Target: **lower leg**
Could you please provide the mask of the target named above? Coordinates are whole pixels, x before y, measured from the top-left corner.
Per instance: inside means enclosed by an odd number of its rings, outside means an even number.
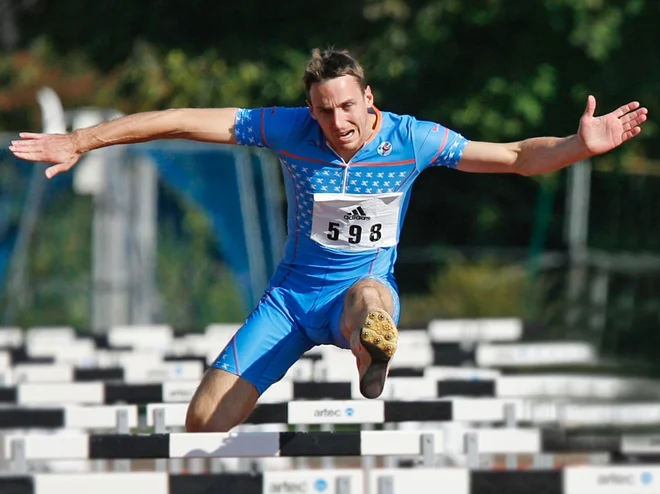
[[[240,377],[219,369],[211,368],[205,374],[188,407],[186,419],[186,431],[191,432],[227,432],[247,419],[254,407],[258,398],[258,393],[252,384]]]

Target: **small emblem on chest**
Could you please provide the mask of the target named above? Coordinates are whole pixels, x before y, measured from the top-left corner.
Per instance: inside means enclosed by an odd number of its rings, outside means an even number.
[[[377,150],[378,154],[384,157],[390,155],[392,151],[392,144],[388,141],[384,141],[379,145]]]

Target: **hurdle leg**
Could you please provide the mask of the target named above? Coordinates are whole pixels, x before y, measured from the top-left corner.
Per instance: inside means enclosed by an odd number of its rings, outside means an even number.
[[[12,440],[11,445],[11,469],[12,473],[20,474],[24,474],[28,472],[28,469],[26,455],[26,449],[25,442],[23,438],[17,438]]]
[[[383,463],[384,468],[396,468],[398,465],[399,458],[392,455],[384,456]],[[386,423],[382,426],[384,430],[392,431],[397,429],[397,425],[394,423]]]
[[[513,403],[507,403],[504,407],[505,428],[515,428],[517,425],[515,406]],[[512,453],[507,453],[505,459],[506,470],[517,470],[518,466],[518,458],[516,454]]]
[[[372,456],[361,456],[361,462],[364,480],[365,492],[364,494],[371,494],[372,490],[370,475],[372,470],[375,468],[375,458]],[[375,430],[373,424],[365,424],[362,426],[362,430],[369,430],[367,431]]]
[[[420,449],[422,457],[422,463],[423,467],[427,468],[431,468],[435,467],[435,438],[433,434],[422,434],[420,437]]]
[[[123,410],[117,410],[116,431],[119,434],[130,434],[128,419],[128,413],[125,409]],[[131,472],[131,461],[128,459],[118,459],[113,461],[113,467],[115,472]]]
[[[295,458],[295,468],[302,470],[307,470],[309,467],[309,461],[307,457],[300,456]],[[309,429],[307,425],[297,425],[293,427],[295,432],[308,432]]]
[[[467,465],[469,470],[476,470],[480,468],[480,462],[478,446],[478,437],[476,433],[471,432],[466,434],[464,438],[465,444],[465,449],[467,457]]]
[[[153,427],[155,434],[162,434],[166,433],[165,416],[165,410],[162,408],[155,408],[152,413],[154,426]],[[158,472],[166,472],[168,469],[168,459],[155,459],[155,470]]]
[[[394,494],[394,482],[393,477],[389,475],[385,475],[378,478],[377,489],[377,494]]]
[[[321,461],[321,465],[323,469],[334,469],[336,464],[335,461],[335,457],[329,456],[331,457],[322,457]],[[335,428],[332,424],[321,424],[320,429],[324,432],[334,432]]]

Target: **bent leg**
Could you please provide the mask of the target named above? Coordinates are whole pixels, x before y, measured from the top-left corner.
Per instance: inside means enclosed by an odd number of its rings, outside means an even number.
[[[205,375],[188,407],[186,422],[186,427],[189,432],[226,432],[248,418],[258,399],[271,385],[283,377],[290,367],[307,351],[314,346],[313,342],[301,332],[288,309],[283,289],[276,289],[267,294],[220,354]]]
[[[356,282],[346,293],[344,297],[344,305],[340,319],[340,329],[343,336],[349,343],[352,351],[356,357],[360,381],[360,392],[367,398],[376,398],[381,395],[389,369],[389,364],[397,348],[398,332],[393,316],[398,312],[398,299],[394,300],[393,293],[390,287],[379,281],[370,278]]]
[[[248,381],[236,375],[217,368],[210,368],[206,372],[189,405],[186,418],[186,431],[191,432],[227,432],[244,421],[249,416],[255,405],[259,396],[255,387]]]

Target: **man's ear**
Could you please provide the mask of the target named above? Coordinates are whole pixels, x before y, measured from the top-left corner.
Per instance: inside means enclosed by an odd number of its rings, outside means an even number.
[[[366,86],[365,90],[364,91],[364,95],[366,103],[367,108],[371,108],[374,104],[374,97],[371,89],[370,86]]]
[[[315,121],[316,119],[316,118],[313,111],[313,107],[309,99],[306,99],[307,106],[311,116]]]

